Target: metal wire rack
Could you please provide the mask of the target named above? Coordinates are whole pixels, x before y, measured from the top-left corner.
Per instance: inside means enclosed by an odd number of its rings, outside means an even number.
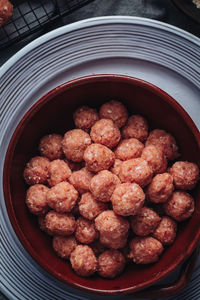
[[[67,15],[79,8],[95,0],[33,0],[29,1],[21,0],[11,0],[13,7],[13,15],[9,22],[0,28],[0,49],[8,46],[23,39],[31,34],[35,33],[60,17]]]

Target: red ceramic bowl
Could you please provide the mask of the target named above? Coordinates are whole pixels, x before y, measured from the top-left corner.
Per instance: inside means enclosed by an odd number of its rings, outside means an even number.
[[[127,106],[130,115],[137,113],[142,115],[149,121],[150,129],[159,128],[168,131],[176,138],[181,154],[180,160],[187,160],[195,162],[200,166],[200,139],[198,130],[188,115],[178,103],[163,91],[153,85],[138,79],[119,75],[99,75],[81,78],[66,83],[56,88],[36,102],[20,121],[13,135],[8,148],[4,168],[4,194],[9,216],[14,229],[20,241],[37,263],[54,276],[66,283],[86,291],[107,295],[116,294],[125,294],[143,289],[155,283],[166,276],[186,260],[195,248],[200,237],[200,224],[199,220],[200,210],[200,187],[198,186],[192,193],[195,199],[196,207],[194,214],[189,220],[180,224],[176,240],[173,245],[167,248],[157,263],[140,266],[129,264],[121,275],[114,279],[104,279],[96,275],[89,278],[83,278],[76,275],[72,270],[70,264],[57,257],[51,247],[51,238],[39,229],[36,217],[29,213],[25,203],[26,186],[22,176],[25,165],[29,159],[37,154],[37,146],[40,138],[48,133],[58,133],[63,134],[68,130],[74,127],[72,115],[76,108],[84,104],[95,107],[99,107],[103,103],[114,98],[121,101]]]

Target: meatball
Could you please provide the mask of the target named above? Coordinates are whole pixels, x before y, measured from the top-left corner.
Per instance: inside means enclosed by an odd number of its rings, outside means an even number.
[[[88,191],[89,191],[90,183],[93,176],[93,174],[85,168],[83,168],[77,171],[73,172],[69,179],[69,181],[75,188],[78,192],[82,194]]]
[[[99,214],[105,210],[109,209],[108,208],[107,204],[96,200],[91,193],[87,192],[88,193],[83,194],[79,203],[79,211],[82,216],[90,220],[92,220],[98,216]]]
[[[176,236],[177,226],[176,222],[172,219],[169,217],[166,216],[162,217],[161,221],[153,233],[153,237],[154,237],[158,240],[164,245],[169,245],[173,243],[175,239]]]
[[[96,109],[91,108],[87,106],[80,106],[75,112],[73,116],[74,122],[77,128],[84,130],[88,132],[91,128],[96,122],[98,119],[99,121],[99,117],[97,112]]]
[[[152,144],[157,147],[162,151],[163,151],[166,156],[168,160],[172,160],[176,159],[179,155],[178,151],[178,147],[174,138],[171,134],[163,130],[158,129],[154,129],[156,130],[151,131],[146,141],[146,146]]]
[[[98,258],[98,274],[103,277],[108,278],[113,278],[120,274],[123,270],[125,266],[126,262],[124,257],[120,251],[116,250],[107,250],[101,254]]]
[[[170,216],[177,221],[183,221],[189,218],[193,214],[194,210],[194,206],[195,206],[193,197],[191,195],[184,191],[175,191],[166,203],[164,203],[164,209],[166,214]]]
[[[145,195],[142,189],[138,184],[134,183],[124,183],[122,184],[118,184],[115,189],[112,195],[111,199],[113,207],[113,210],[119,215],[126,216],[133,215],[137,214],[139,210],[140,210],[144,203],[145,197]]]
[[[0,5],[0,27],[6,24],[11,18],[13,14],[13,6],[10,1],[6,0],[1,0]]]
[[[122,161],[118,159],[115,159],[114,165],[110,168],[110,171],[114,174],[118,176],[119,176],[120,171],[122,163]]]
[[[33,157],[26,165],[23,175],[25,180],[28,185],[41,184],[45,184],[47,181],[48,169],[49,165],[49,161],[48,159],[44,157],[36,156],[37,157]]]
[[[58,159],[54,160],[49,163],[48,172],[48,177],[47,179],[48,183],[51,187],[54,186],[59,183],[68,179],[72,173],[71,170],[66,162],[62,160]]]
[[[115,156],[113,152],[110,149],[103,145],[94,143],[87,147],[84,154],[84,161],[85,159],[87,169],[92,172],[98,172],[105,169],[107,170],[108,169],[112,166],[115,160]]]
[[[76,239],[75,240],[74,236],[66,236],[68,237],[60,236],[54,236],[53,239],[53,248],[57,255],[64,259],[69,259],[72,251],[76,248],[77,244]]]
[[[153,178],[151,182],[147,188],[147,191],[146,191],[148,199],[152,202],[157,203],[162,203],[166,202],[171,195],[172,195],[174,188],[173,182],[173,178],[170,174],[166,173],[162,173],[164,174],[158,174]]]
[[[95,225],[98,231],[100,231],[100,233],[111,233],[113,237],[117,237],[118,238],[119,236],[127,233],[129,229],[129,223],[126,218],[124,218],[118,215],[113,211],[111,210],[107,210],[98,215],[95,219]]]
[[[74,130],[67,131],[64,136],[62,143],[62,145],[63,151],[67,159],[72,161],[75,162],[81,162],[83,159],[84,152],[88,145],[89,146],[91,143],[91,139],[88,133],[80,129],[72,129]]]
[[[125,125],[126,122],[128,118],[128,113],[126,107],[121,103],[117,101],[113,100],[110,101],[105,103],[101,106],[99,111],[100,117],[100,118],[111,119],[115,124],[118,128],[120,128]]]
[[[167,167],[167,161],[166,157],[163,152],[160,149],[153,145],[147,145],[149,146],[145,146],[142,152],[141,157],[141,158],[145,159],[152,168],[155,175],[156,174],[163,173],[166,171]]]
[[[196,185],[199,179],[199,170],[198,166],[194,163],[186,161],[177,161],[179,162],[175,162],[170,169],[170,173],[173,177],[174,183],[175,185],[178,189],[189,190],[193,189]]]
[[[130,226],[128,221],[124,218],[118,215],[113,211],[111,210],[107,210],[98,215],[95,220],[95,225],[96,229],[100,232],[100,242],[107,247],[115,249],[122,248],[124,247],[127,241],[127,237],[129,228]]]
[[[41,139],[39,145],[39,150],[41,155],[46,157],[50,160],[53,160],[62,158],[63,154],[62,147],[62,142],[63,138],[61,135],[57,134],[50,134],[48,135],[47,135],[42,138]]]
[[[70,261],[73,269],[78,275],[83,276],[89,276],[95,273],[97,269],[97,260],[95,255],[92,249],[87,245],[78,245],[72,252],[70,256]]]
[[[129,258],[133,260],[136,264],[147,264],[156,262],[159,258],[164,249],[160,241],[156,240],[155,238],[151,237],[147,236],[149,237],[136,237],[131,240],[130,245],[129,243],[130,249]]]
[[[142,236],[146,236],[153,232],[158,225],[160,223],[161,219],[157,213],[153,210],[147,207],[142,207],[137,215],[131,217],[131,227],[133,231],[136,235]]]
[[[138,115],[132,115],[128,120],[126,125],[122,128],[122,137],[126,139],[133,138],[135,138],[141,141],[142,142],[147,139],[148,133],[148,124],[147,122],[142,116]]]
[[[144,187],[151,182],[152,176],[153,176],[153,172],[152,168],[148,165],[147,161],[141,158],[134,158],[136,159],[131,159],[123,162],[120,170],[119,177],[122,182],[134,182],[138,184],[142,187]]]
[[[58,212],[62,212],[62,213],[71,211],[75,205],[78,199],[78,193],[74,187],[70,184],[67,182],[61,182],[57,184],[50,189],[47,194],[47,202],[50,207]]]
[[[95,123],[92,127],[90,132],[90,136],[93,142],[96,143],[98,143],[107,146],[107,147],[112,149],[113,148],[117,145],[120,140],[121,136],[120,131],[116,125],[114,124],[112,120],[108,119],[101,119]]]
[[[64,236],[73,234],[76,228],[76,223],[75,219],[73,215],[69,213],[59,213],[55,211],[51,211],[46,214],[45,219],[46,227],[48,231],[55,235],[60,235]]]
[[[84,218],[85,217],[79,217],[77,220],[77,224],[75,234],[76,239],[81,243],[85,244],[89,244],[93,242],[94,240],[98,238],[98,234],[96,230],[93,222],[89,220]]]
[[[124,247],[127,243],[128,232],[127,234],[124,234],[118,237],[113,237],[111,233],[107,234],[103,234],[105,233],[101,234],[100,235],[100,242],[105,246],[108,248],[115,249],[120,249]]]
[[[44,185],[40,184],[36,184],[28,188],[26,195],[26,203],[30,212],[36,215],[38,215],[45,214],[49,209],[49,207],[47,203],[47,193],[49,189]]]
[[[114,190],[117,184],[121,183],[120,182],[119,178],[114,174],[107,170],[102,170],[104,171],[101,171],[96,175],[92,178],[90,185],[90,190],[92,194],[95,198],[96,200],[104,202],[109,202],[113,193]]]
[[[140,157],[142,153],[144,146],[140,141],[134,138],[129,138],[131,139],[126,139],[122,140],[116,148],[114,152],[116,158],[121,160],[123,161],[128,160],[134,158]]]

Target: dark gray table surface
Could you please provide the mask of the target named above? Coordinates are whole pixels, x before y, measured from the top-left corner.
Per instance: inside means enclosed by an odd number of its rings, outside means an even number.
[[[94,0],[94,1],[79,9],[67,16],[63,17],[52,24],[48,28],[48,30],[40,30],[39,33],[29,37],[22,41],[8,47],[0,51],[0,66],[19,50],[29,43],[32,40],[57,27],[77,21],[88,18],[100,16],[120,15],[135,16],[145,17],[158,20],[164,22],[174,25],[191,33],[199,37],[200,37],[200,23],[196,22],[192,19],[186,15],[174,5],[172,1],[166,0]],[[198,295],[186,300],[200,300],[200,293],[198,298]],[[4,295],[0,293],[0,300],[8,299]],[[182,297],[181,300],[187,299]],[[179,297],[176,299],[180,299]]]

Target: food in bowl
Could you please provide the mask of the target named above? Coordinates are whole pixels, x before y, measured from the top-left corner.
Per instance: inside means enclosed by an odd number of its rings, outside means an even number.
[[[173,161],[179,157],[178,146],[173,136],[169,133],[162,129],[149,130],[149,125],[146,119],[138,114],[128,117],[128,109],[118,101],[111,100],[103,104],[98,110],[85,105],[76,109],[73,115],[76,128],[66,131],[64,136],[54,133],[41,137],[38,148],[41,155],[30,159],[24,170],[24,179],[29,187],[26,194],[26,204],[31,213],[40,216],[39,223],[42,230],[52,236],[52,246],[58,256],[65,260],[69,260],[73,269],[78,275],[86,277],[93,275],[96,271],[103,278],[115,278],[124,270],[126,263],[130,260],[137,264],[151,264],[158,261],[165,248],[173,243],[176,237],[177,229],[177,223],[192,217],[195,207],[193,198],[189,193],[196,185],[199,179],[199,169],[196,163],[185,161]],[[154,203],[165,213],[160,215],[154,209]],[[97,254],[96,247],[96,242],[102,250]],[[74,163],[78,164],[76,170],[72,167]]]
[[[199,215],[200,211],[200,187],[198,183],[194,189],[188,191],[195,201],[195,209],[191,217],[177,225],[176,238],[170,246],[165,246],[163,251],[156,263],[145,264],[136,264],[128,256],[130,250],[127,244],[126,230],[120,233],[126,246],[117,250],[127,259],[123,271],[116,276],[107,278],[100,275],[96,272],[91,276],[83,277],[74,272],[69,262],[57,255],[52,245],[53,236],[68,237],[66,231],[74,232],[69,235],[74,237],[75,233],[74,225],[80,216],[79,201],[82,197],[79,197],[71,212],[65,213],[67,217],[63,223],[62,213],[58,213],[49,211],[46,215],[35,215],[29,212],[25,200],[28,187],[22,175],[27,162],[36,156],[41,156],[38,148],[41,138],[52,133],[64,136],[67,130],[74,130],[73,114],[78,108],[87,105],[95,110],[112,99],[121,101],[131,116],[132,114],[141,115],[147,122],[149,127],[148,132],[159,128],[170,133],[176,140],[180,156],[178,160],[192,162],[200,166],[200,160],[199,156],[200,146],[199,131],[183,108],[172,98],[157,87],[140,79],[119,75],[92,75],[67,82],[55,88],[33,104],[17,123],[6,154],[3,173],[4,197],[9,217],[16,234],[24,247],[40,267],[49,272],[52,276],[68,285],[92,293],[104,295],[125,295],[148,287],[163,279],[190,257],[198,242],[200,237]],[[94,221],[100,213],[113,210],[110,202],[93,201],[91,191],[86,191],[90,197],[89,201],[84,195],[83,208],[83,217]],[[98,151],[106,148],[105,156],[106,164],[101,155],[97,157],[101,166],[119,177],[120,167],[123,161],[114,157],[114,163],[112,162],[114,148],[110,149],[104,145],[98,144]],[[161,164],[162,158],[156,159],[155,145],[148,152],[153,155],[149,161],[154,168],[161,166],[161,172],[169,173],[170,169],[174,162],[168,162],[167,169]],[[97,258],[109,248],[100,243],[100,237],[89,244]],[[163,204],[150,202],[146,197],[144,205],[154,210],[161,218],[167,215],[163,208]],[[72,173],[86,167],[84,162],[75,162],[61,158],[69,167]],[[85,172],[81,172],[75,176],[78,187],[88,189]],[[113,245],[117,245],[116,232],[114,238],[107,229],[102,238],[105,242],[108,236]],[[170,225],[162,225],[160,237],[165,234],[165,227],[170,235]],[[129,222],[128,240],[134,238]],[[95,168],[93,157],[87,167]],[[113,216],[112,220],[118,229],[115,215],[108,213]],[[130,216],[118,216],[125,220],[130,219]],[[90,151],[94,156],[96,147]],[[47,229],[45,221],[50,221]],[[95,174],[101,170],[101,169],[90,173]],[[105,206],[100,208],[97,202]],[[142,189],[146,191],[148,185]],[[106,255],[109,261],[111,257]],[[111,162],[112,167],[108,167]]]

